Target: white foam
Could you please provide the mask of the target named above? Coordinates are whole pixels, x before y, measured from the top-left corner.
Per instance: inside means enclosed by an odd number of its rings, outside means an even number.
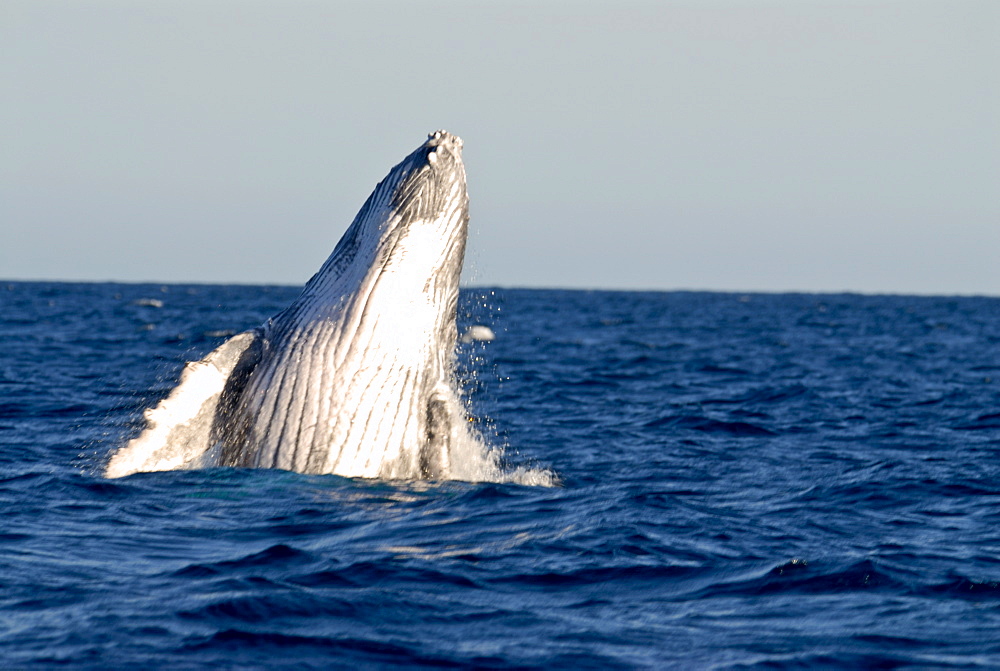
[[[251,331],[233,337],[200,361],[187,363],[181,374],[179,382],[172,392],[155,407],[145,411],[146,427],[142,433],[115,453],[107,465],[105,475],[112,478],[125,476],[135,472],[171,470],[212,465],[206,455],[211,452],[210,436],[218,402],[227,379],[243,351],[248,347],[255,337]]]

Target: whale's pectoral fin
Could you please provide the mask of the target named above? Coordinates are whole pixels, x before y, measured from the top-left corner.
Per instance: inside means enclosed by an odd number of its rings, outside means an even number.
[[[421,477],[425,479],[443,478],[447,477],[450,465],[450,453],[454,423],[453,417],[455,402],[450,396],[450,389],[445,393],[435,393],[431,394],[426,407],[426,432],[425,441],[420,451],[419,458]]]
[[[263,348],[263,338],[259,337],[244,350],[229,375],[220,397],[210,438],[212,444],[218,451],[217,464],[221,466],[247,466],[248,453],[246,449],[248,431],[248,416],[243,405],[243,392],[248,381],[261,359]]]
[[[205,458],[214,443],[211,435],[218,405],[231,375],[255,355],[259,359],[260,331],[254,330],[235,335],[199,361],[186,364],[181,374],[180,381],[173,391],[155,407],[145,412],[146,426],[143,432],[115,453],[108,464],[105,473],[105,477],[120,477],[133,473],[215,465]]]

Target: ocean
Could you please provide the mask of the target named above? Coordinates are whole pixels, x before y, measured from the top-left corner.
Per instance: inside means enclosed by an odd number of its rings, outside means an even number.
[[[999,668],[1000,659],[1000,298],[464,289],[459,326],[487,325],[497,338],[459,346],[460,379],[480,432],[511,472],[553,472],[554,487],[512,482],[406,482],[305,475],[275,470],[221,469],[143,473],[109,481],[100,474],[112,451],[142,428],[142,412],[169,392],[184,364],[284,308],[299,292],[287,287],[40,283],[0,283],[0,663],[3,668],[335,669],[404,668],[679,668],[684,669]]]

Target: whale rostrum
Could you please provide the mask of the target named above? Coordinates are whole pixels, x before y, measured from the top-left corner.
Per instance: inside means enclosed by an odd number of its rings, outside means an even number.
[[[258,328],[234,336],[198,362],[188,363],[171,395],[146,412],[146,429],[114,454],[106,468],[106,476],[117,477],[136,472],[214,466],[278,468],[307,473],[386,478],[461,478],[469,448],[486,461],[489,457],[469,427],[469,417],[459,397],[455,377],[456,320],[459,280],[465,251],[469,214],[461,138],[440,130],[390,171],[373,191],[322,267],[307,283],[294,303]]]

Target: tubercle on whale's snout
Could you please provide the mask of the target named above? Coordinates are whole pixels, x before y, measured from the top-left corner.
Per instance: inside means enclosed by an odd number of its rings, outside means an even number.
[[[460,137],[452,134],[444,130],[439,130],[432,133],[428,134],[428,140],[426,144],[429,146],[434,146],[449,145],[458,150],[463,149],[464,143]]]
[[[440,130],[428,135],[428,139],[424,146],[427,151],[426,156],[427,161],[432,164],[436,164],[438,160],[438,152],[445,152],[450,153],[456,162],[461,162],[462,149],[464,144],[460,137],[451,134],[446,131]]]

